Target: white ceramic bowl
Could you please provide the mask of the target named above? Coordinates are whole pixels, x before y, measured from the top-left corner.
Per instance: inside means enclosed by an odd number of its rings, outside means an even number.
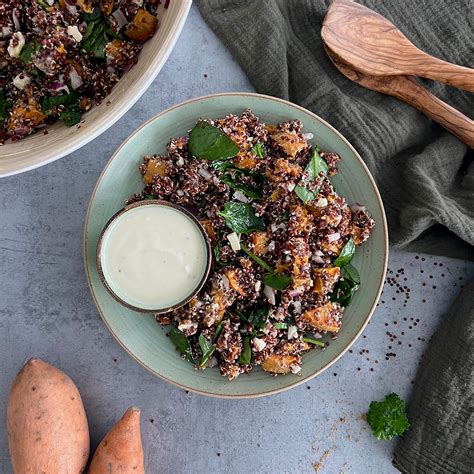
[[[83,116],[80,126],[67,127],[58,122],[52,126],[48,126],[48,134],[38,133],[17,142],[8,142],[0,148],[0,178],[24,172],[45,165],[71,153],[92,140],[106,130],[125,114],[130,107],[136,102],[149,86],[162,68],[175,44],[183,27],[193,0],[172,0],[167,9],[160,7],[158,13],[159,27],[156,33],[144,46],[137,63],[118,83],[113,89],[110,95],[98,106],[93,108]]]

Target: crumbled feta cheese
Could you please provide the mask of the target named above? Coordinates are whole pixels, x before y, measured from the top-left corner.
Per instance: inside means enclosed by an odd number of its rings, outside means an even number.
[[[13,85],[20,90],[23,90],[25,87],[31,83],[31,79],[27,74],[21,73],[20,72],[13,80]]]
[[[290,183],[287,188],[289,192],[292,192],[294,189],[296,185],[294,183]]]
[[[249,203],[250,201],[245,195],[243,192],[237,190],[237,191],[234,192],[234,198],[239,201],[245,203]]]
[[[178,167],[182,167],[184,164],[184,158],[181,156],[180,155],[176,163],[176,164]]]
[[[257,280],[254,287],[256,292],[258,293],[260,291],[262,282],[259,280]]]
[[[67,29],[67,34],[74,38],[74,40],[78,43],[83,39],[83,35],[80,32],[77,26],[68,26]]]
[[[295,374],[299,373],[301,370],[301,366],[293,365],[290,368],[292,373]]]
[[[326,207],[328,204],[328,202],[326,198],[324,197],[320,197],[316,203],[315,202],[316,207],[321,207],[319,208]]]
[[[254,338],[253,341],[255,348],[258,352],[261,352],[266,346],[266,342],[262,339],[258,338]]]
[[[7,49],[8,52],[11,57],[18,57],[25,44],[25,38],[21,32],[15,32],[10,40],[9,45]]]
[[[181,331],[184,331],[193,328],[197,328],[198,324],[199,323],[193,322],[188,322],[178,325],[178,329]]]
[[[292,325],[291,324],[288,328],[288,333],[287,337],[289,341],[290,340],[296,338],[298,334],[298,330],[296,326]]]
[[[235,232],[232,232],[226,236],[231,246],[232,250],[237,251],[241,250],[240,239],[240,235]]]

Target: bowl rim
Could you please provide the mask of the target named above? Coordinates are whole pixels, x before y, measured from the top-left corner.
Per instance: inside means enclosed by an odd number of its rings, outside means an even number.
[[[112,336],[131,358],[148,371],[159,378],[177,387],[197,394],[215,398],[232,399],[243,399],[258,398],[277,394],[289,390],[309,381],[326,370],[343,356],[351,347],[364,331],[374,312],[382,291],[388,264],[389,243],[388,238],[388,228],[385,210],[378,188],[372,175],[359,154],[347,139],[337,130],[322,118],[305,108],[286,100],[272,96],[250,92],[227,92],[205,95],[189,99],[167,108],[150,118],[130,134],[115,151],[102,170],[92,191],[85,216],[83,236],[83,262],[89,288],[95,305],[102,319]],[[274,101],[299,110],[309,115],[331,130],[348,146],[358,160],[372,185],[382,214],[382,225],[384,247],[383,256],[383,270],[380,278],[379,287],[370,309],[360,329],[338,355],[334,357],[318,370],[300,379],[296,379],[287,386],[250,394],[224,394],[212,393],[179,383],[164,376],[138,358],[125,346],[115,334],[101,310],[94,293],[87,264],[87,230],[92,204],[99,186],[106,172],[113,161],[125,145],[151,123],[167,113],[177,108],[183,107],[193,102],[227,96],[256,97]]]
[[[109,219],[100,232],[97,244],[96,257],[96,264],[99,277],[102,283],[112,297],[121,304],[131,310],[142,313],[146,313],[163,314],[179,308],[190,302],[195,295],[201,290],[208,278],[211,267],[212,260],[211,245],[205,229],[199,220],[192,213],[182,206],[165,200],[154,199],[152,200],[137,201],[123,207]],[[193,291],[177,303],[173,305],[158,309],[148,309],[133,305],[117,295],[112,288],[104,275],[101,257],[102,247],[105,234],[112,224],[119,218],[125,214],[137,208],[150,205],[168,207],[180,212],[190,219],[197,227],[204,241],[206,249],[206,264],[203,275],[196,287]]]
[[[157,54],[155,58],[146,71],[152,71],[149,75],[145,73],[141,75],[141,79],[132,85],[135,92],[124,100],[117,102],[118,105],[112,117],[108,120],[104,120],[95,128],[83,136],[78,137],[79,134],[68,137],[69,144],[62,148],[59,152],[40,162],[23,166],[17,169],[4,172],[0,171],[0,178],[4,178],[17,175],[23,173],[45,166],[71,154],[89,143],[110,128],[129,111],[149,88],[151,84],[156,78],[167,61],[178,40],[188,16],[192,4],[192,0],[182,0],[182,3],[177,11],[177,16],[171,31],[159,49],[165,52],[161,55]],[[135,66],[139,66],[139,61]],[[104,102],[108,99],[105,97]]]

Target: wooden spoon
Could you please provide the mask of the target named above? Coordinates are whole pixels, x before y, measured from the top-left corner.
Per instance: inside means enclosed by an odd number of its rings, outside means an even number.
[[[455,65],[429,55],[419,49],[405,37],[401,31],[385,18],[372,10],[350,0],[334,0],[329,8],[323,23],[321,35],[326,45],[353,69],[367,75],[378,76],[396,76],[405,75],[422,77],[443,82],[452,86],[474,92],[474,70],[466,67]]]
[[[353,69],[342,61],[335,53],[325,46],[327,53],[331,60],[341,73],[351,80],[366,88],[396,97],[414,107],[448,130],[471,148],[474,148],[474,121],[470,119],[454,108],[441,100],[432,94],[417,82],[415,78],[401,75],[397,76],[374,76],[366,75]]]

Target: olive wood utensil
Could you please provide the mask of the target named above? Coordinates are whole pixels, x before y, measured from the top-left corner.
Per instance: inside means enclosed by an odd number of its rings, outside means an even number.
[[[388,20],[374,11],[350,0],[334,0],[329,8],[323,23],[321,35],[326,45],[353,69],[366,75],[375,76],[418,76],[446,83],[452,86],[474,92],[474,70],[447,62],[432,56],[422,51],[407,39],[402,32]]]
[[[441,125],[470,147],[474,149],[474,121],[470,119],[454,108],[441,100],[432,94],[417,82],[415,78],[411,76],[400,75],[396,76],[375,76],[367,75],[355,70],[350,66],[344,63],[332,50],[325,46],[326,51],[331,60],[341,73],[348,78],[366,88],[396,97],[414,107]]]

